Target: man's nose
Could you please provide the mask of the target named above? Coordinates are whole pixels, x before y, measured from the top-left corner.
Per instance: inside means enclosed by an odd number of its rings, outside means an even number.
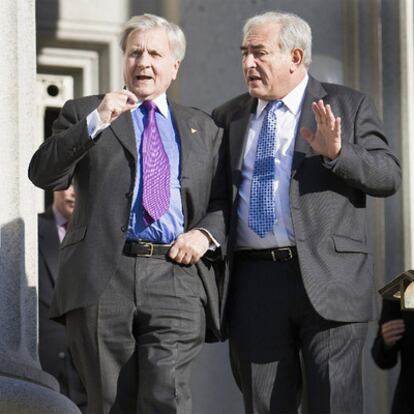
[[[144,52],[136,59],[136,65],[140,68],[145,68],[150,66],[150,57],[148,53]]]
[[[256,67],[256,62],[254,57],[252,53],[249,53],[244,57],[243,64],[246,68],[255,67]]]

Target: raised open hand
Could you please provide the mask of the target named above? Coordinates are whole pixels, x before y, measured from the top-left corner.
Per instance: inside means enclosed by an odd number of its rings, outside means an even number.
[[[302,135],[312,147],[314,151],[332,160],[338,156],[341,149],[341,117],[335,117],[328,103],[325,107],[323,100],[319,100],[318,102],[312,102],[312,109],[314,113],[317,126],[315,133],[314,133],[307,128],[301,128],[300,131]]]

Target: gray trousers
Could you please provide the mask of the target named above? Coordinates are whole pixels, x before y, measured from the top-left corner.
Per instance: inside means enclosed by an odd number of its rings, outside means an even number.
[[[228,309],[228,318],[230,349],[233,373],[243,394],[245,409],[247,414],[280,414],[297,413],[302,397],[302,384],[306,384],[306,401],[303,402],[307,413],[358,414],[363,412],[362,395],[362,372],[361,363],[362,351],[367,331],[367,323],[344,323],[326,320],[316,313],[307,296],[302,280],[297,259],[279,263],[263,260],[254,260],[250,258],[240,258],[236,261],[232,279]],[[337,296],[333,301],[342,299]]]
[[[206,299],[204,288],[195,267],[174,264],[163,257],[130,257],[122,256],[119,262],[118,269],[96,305],[71,311],[66,316],[67,333],[75,364],[86,387],[88,399],[88,414],[191,414],[190,364],[199,352],[204,341],[205,331],[205,317],[204,306]]]

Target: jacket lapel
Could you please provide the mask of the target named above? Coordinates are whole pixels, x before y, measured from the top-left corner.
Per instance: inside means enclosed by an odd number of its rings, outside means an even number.
[[[240,105],[229,124],[229,154],[232,174],[233,194],[233,201],[234,203],[241,180],[241,173],[243,161],[243,156],[247,141],[248,126],[249,124],[251,114],[255,112],[257,105],[257,99],[249,98],[246,105]]]
[[[190,158],[193,151],[194,141],[194,135],[198,133],[198,128],[194,123],[193,125],[192,117],[189,117],[185,107],[173,102],[169,101],[172,118],[180,140],[180,180],[182,185],[182,180],[191,176],[190,167]],[[181,197],[184,219],[184,228],[187,229],[188,225],[188,208],[183,190],[181,192]]]
[[[314,114],[312,110],[312,102],[323,98],[327,94],[321,83],[314,79],[313,77],[309,76],[308,84],[306,88],[302,106],[302,110],[296,134],[293,159],[292,162],[292,176],[294,175],[301,165],[305,157],[313,151],[310,146],[300,133],[300,128],[305,127],[314,132],[316,129],[316,124]]]
[[[49,269],[54,282],[56,282],[57,277],[58,273],[58,266],[59,244],[60,246],[59,238],[56,227],[56,224],[52,209],[50,206],[43,215],[42,224],[39,228],[39,249],[40,249]]]
[[[133,125],[131,112],[127,111],[121,115],[112,123],[110,127],[115,135],[121,143],[128,151],[133,157],[136,163],[137,157],[136,143],[135,136],[135,131]]]
[[[182,106],[178,104],[173,102],[169,102],[172,114],[173,121],[180,139],[180,173],[181,177],[189,177],[189,159],[192,152],[193,142],[193,135],[197,133],[198,127],[192,124],[191,119],[187,116],[186,112]]]

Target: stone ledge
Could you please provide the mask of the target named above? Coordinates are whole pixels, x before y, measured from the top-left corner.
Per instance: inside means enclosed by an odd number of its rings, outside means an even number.
[[[80,414],[78,407],[63,395],[46,387],[33,383],[14,378],[4,377],[0,377],[0,414]]]

